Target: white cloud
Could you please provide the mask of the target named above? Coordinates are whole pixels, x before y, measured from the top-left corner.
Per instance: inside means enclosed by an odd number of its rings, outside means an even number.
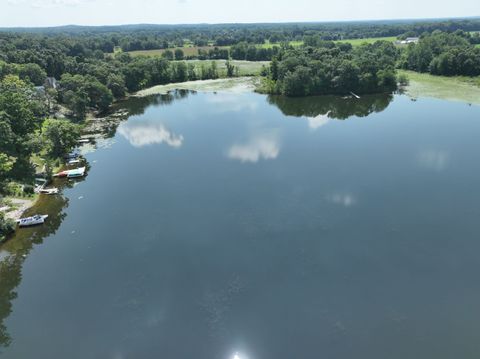
[[[430,150],[424,150],[419,152],[417,156],[417,161],[419,165],[427,169],[428,169],[440,172],[446,169],[449,163],[449,155],[447,152],[443,151],[428,149]]]
[[[268,160],[277,158],[279,154],[280,150],[279,140],[275,134],[269,134],[261,136],[255,136],[245,144],[236,144],[229,148],[228,155],[229,158],[239,160],[242,162],[251,162],[256,163],[261,159]]]
[[[156,122],[129,121],[121,124],[118,129],[118,133],[125,137],[134,147],[142,147],[148,145],[165,143],[170,146],[177,148],[182,146],[184,139],[182,135],[175,135],[165,128],[163,124]]]

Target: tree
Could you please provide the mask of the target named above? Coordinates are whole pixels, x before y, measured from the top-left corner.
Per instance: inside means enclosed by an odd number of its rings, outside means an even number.
[[[15,228],[15,224],[13,220],[5,218],[4,213],[0,211],[0,242],[4,241],[8,235],[14,232]],[[0,334],[0,344],[2,344],[2,338]],[[1,330],[0,333],[1,335]]]
[[[69,90],[64,93],[63,97],[63,101],[67,107],[72,113],[73,117],[78,120],[84,120],[86,115],[88,103],[88,94],[84,91],[75,91]]]
[[[162,57],[169,60],[173,60],[174,58],[174,53],[170,50],[166,50],[162,53]]]
[[[0,142],[0,151],[5,153],[10,156],[25,158],[29,156],[32,150],[31,145],[31,139],[35,132],[40,127],[45,110],[44,103],[36,98],[34,94],[34,89],[28,84],[13,75],[7,75],[0,83],[0,134],[3,138]]]
[[[225,64],[226,65],[227,73],[227,77],[233,77],[235,74],[235,66],[232,64],[230,60],[227,60]]]
[[[183,60],[184,58],[184,54],[183,50],[178,48],[179,49],[175,49],[175,59],[178,60]]]
[[[34,85],[39,86],[43,85],[47,76],[46,71],[36,64],[32,63],[21,65],[19,67],[19,76],[22,80],[31,81]]]
[[[59,119],[46,119],[42,127],[42,135],[45,142],[48,153],[52,158],[61,157],[70,152],[73,147],[75,147],[80,135],[80,127],[67,120]]]
[[[0,152],[0,183],[4,180],[8,178],[11,170],[12,170],[15,163],[15,159],[14,157],[10,157],[5,154]]]

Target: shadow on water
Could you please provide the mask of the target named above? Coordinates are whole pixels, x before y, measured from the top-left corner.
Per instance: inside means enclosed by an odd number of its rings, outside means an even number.
[[[153,95],[145,97],[141,97],[129,98],[117,103],[113,106],[109,115],[103,118],[96,118],[90,122],[84,130],[84,134],[102,138],[103,139],[113,138],[115,136],[118,126],[125,121],[131,116],[136,116],[143,115],[149,106],[164,106],[173,104],[174,102],[182,99],[186,99],[189,95],[194,95],[198,92],[189,90],[174,90],[165,94]]]
[[[146,109],[152,105],[159,106],[164,106],[173,104],[176,101],[188,98],[189,95],[194,95],[198,93],[196,91],[188,90],[173,90],[166,94],[154,95],[143,97],[139,97],[128,99],[118,104],[118,108],[128,108],[130,116],[135,115],[140,115],[144,114]]]
[[[11,344],[12,339],[4,323],[12,311],[12,301],[17,298],[16,289],[20,283],[22,278],[22,267],[24,262],[35,245],[41,245],[46,238],[56,233],[62,222],[66,216],[65,210],[68,206],[68,199],[62,195],[47,196],[42,194],[34,206],[24,214],[27,216],[39,213],[50,215],[44,225],[27,228],[18,229],[12,238],[0,245],[0,354],[2,349],[7,347]],[[60,188],[67,188],[85,179],[77,179],[73,181],[67,181],[58,179],[54,181],[53,185]]]
[[[367,95],[357,99],[352,97],[344,98],[336,96],[317,96],[296,98],[281,96],[276,96],[270,95],[267,99],[269,103],[278,107],[284,115],[300,117],[305,116],[309,117],[326,116],[331,119],[345,120],[352,116],[365,117],[375,112],[380,112],[386,109],[393,99],[393,95],[386,94],[380,95]]]

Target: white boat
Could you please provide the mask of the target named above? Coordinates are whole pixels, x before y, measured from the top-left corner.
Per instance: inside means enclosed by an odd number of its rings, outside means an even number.
[[[65,177],[70,178],[83,177],[85,173],[86,167],[81,167],[79,168],[70,170],[66,170],[61,172],[54,175],[54,177]]]
[[[67,171],[67,178],[70,178],[83,177],[85,173],[86,167],[82,167],[76,169]]]
[[[59,191],[58,188],[50,188],[46,189],[40,189],[39,191],[40,193],[49,195],[58,194]]]
[[[68,163],[70,165],[74,164],[78,164],[82,161],[78,159],[71,159],[73,160],[69,160]]]
[[[46,218],[48,218],[48,215],[35,215],[31,217],[24,218],[17,220],[17,224],[18,223],[20,227],[25,227],[37,225],[42,224],[44,223]]]

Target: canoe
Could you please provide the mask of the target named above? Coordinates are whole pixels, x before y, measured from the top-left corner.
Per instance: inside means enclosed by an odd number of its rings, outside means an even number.
[[[43,224],[44,223],[46,218],[48,218],[48,215],[35,215],[31,217],[28,217],[17,220],[19,227],[25,227]]]

